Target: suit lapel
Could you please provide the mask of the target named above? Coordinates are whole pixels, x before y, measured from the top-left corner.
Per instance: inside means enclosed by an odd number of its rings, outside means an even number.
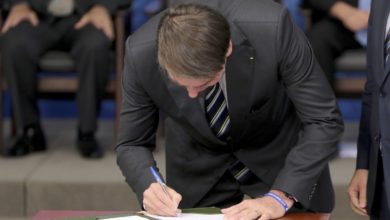
[[[255,59],[255,54],[254,50],[248,42],[244,35],[238,30],[234,24],[231,24],[232,31],[233,51],[232,55],[228,58],[226,66],[226,82],[228,97],[229,113],[232,127],[231,130],[231,135],[234,140],[238,140],[241,135],[245,116],[250,110],[249,98],[251,94],[251,90],[253,81],[253,75]]]

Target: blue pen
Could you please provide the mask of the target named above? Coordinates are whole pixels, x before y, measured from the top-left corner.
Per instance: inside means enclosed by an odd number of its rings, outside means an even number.
[[[168,198],[172,200],[172,198],[170,197],[166,187],[167,187],[165,183],[158,173],[154,166],[152,166],[151,165],[150,170],[154,178],[159,184],[162,188],[165,194]],[[177,213],[175,214],[179,215],[181,214],[181,210],[179,209],[177,209]]]
[[[155,180],[159,183],[167,197],[171,199],[171,197],[170,197],[166,188],[167,187],[165,183],[161,178],[157,171],[156,170],[152,165],[150,168],[150,170]]]

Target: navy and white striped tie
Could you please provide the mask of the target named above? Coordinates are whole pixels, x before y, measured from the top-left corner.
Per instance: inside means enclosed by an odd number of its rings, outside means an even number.
[[[390,29],[389,29],[386,35],[385,42],[385,48],[384,52],[385,60],[385,66],[390,65],[386,62],[388,62],[390,54]]]
[[[206,115],[211,128],[215,135],[221,140],[226,141],[230,134],[230,119],[228,111],[227,103],[225,99],[224,94],[218,82],[208,93],[205,98]]]
[[[217,83],[207,94],[205,98],[206,115],[209,123],[212,130],[220,140],[227,141],[230,137],[230,129],[231,125],[230,120],[227,103],[223,92],[219,83]],[[232,175],[239,183],[244,184],[251,184],[259,180],[254,173],[240,161],[238,160],[232,164],[228,169]]]

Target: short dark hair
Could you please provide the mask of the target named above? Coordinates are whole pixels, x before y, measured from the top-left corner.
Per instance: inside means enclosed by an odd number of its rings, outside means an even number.
[[[158,47],[158,62],[162,69],[171,71],[172,74],[194,78],[212,78],[222,69],[225,62],[230,40],[230,29],[228,21],[218,12],[208,7],[194,4],[183,4],[168,9],[166,13],[162,18],[159,25],[157,41]]]

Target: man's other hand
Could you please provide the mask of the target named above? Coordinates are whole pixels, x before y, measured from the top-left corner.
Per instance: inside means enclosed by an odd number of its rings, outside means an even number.
[[[269,196],[265,196],[260,198],[252,199],[245,200],[238,204],[226,209],[221,210],[223,214],[225,214],[224,220],[234,220],[238,219],[243,220],[253,220],[251,219],[265,220],[276,219],[284,216],[286,212],[284,208],[278,201],[273,198]],[[285,201],[290,209],[295,202],[286,197],[283,192],[276,190],[271,191],[276,194]]]

